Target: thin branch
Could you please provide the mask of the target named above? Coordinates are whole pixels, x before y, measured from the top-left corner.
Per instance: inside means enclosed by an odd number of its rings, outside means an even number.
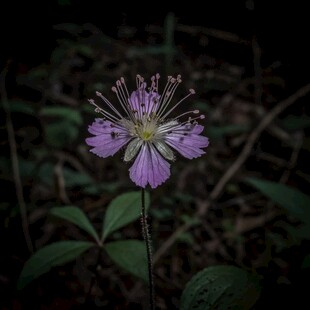
[[[303,144],[303,137],[301,133],[298,134],[294,136],[294,147],[290,158],[288,163],[287,168],[283,173],[281,177],[279,182],[282,183],[286,183],[288,180],[290,176],[292,170],[295,166],[297,162],[299,154]]]
[[[54,168],[55,183],[56,187],[56,191],[59,197],[60,201],[64,203],[69,205],[72,204],[68,196],[66,190],[66,186],[63,171],[63,160],[60,159]]]
[[[273,120],[277,116],[288,107],[294,103],[300,98],[306,96],[310,91],[310,84],[308,84],[301,88],[295,93],[286,99],[277,104],[273,109],[269,111],[250,135],[247,142],[238,157],[232,165],[224,174],[214,188],[210,194],[210,199],[215,200],[221,193],[223,189],[228,182],[244,163],[250,154],[253,147],[256,141],[260,135]]]
[[[23,188],[19,170],[19,164],[17,151],[17,147],[15,137],[14,127],[12,121],[6,90],[6,77],[8,69],[7,65],[1,74],[0,79],[3,109],[6,115],[6,124],[8,135],[8,139],[9,143],[13,174],[14,184],[15,182],[16,195],[20,210],[21,217],[22,223],[22,228],[23,232],[29,252],[33,254],[33,246],[30,235],[29,230],[29,225],[28,221],[26,204],[24,199],[23,192]]]
[[[211,202],[217,199],[226,185],[243,164],[246,160],[250,154],[254,144],[260,135],[268,126],[274,119],[277,116],[288,107],[294,103],[299,99],[310,93],[310,84],[308,84],[301,88],[295,93],[286,99],[278,103],[273,109],[269,111],[250,135],[247,142],[243,148],[241,152],[235,161],[227,171],[223,175],[211,192],[209,196],[210,199],[207,201],[197,210],[196,215],[198,217],[205,216],[211,204]],[[172,246],[180,234],[188,230],[192,226],[186,222],[176,230],[162,245],[154,255],[154,262],[157,262],[162,255]]]
[[[252,42],[253,58],[254,72],[255,76],[254,85],[254,96],[256,105],[261,105],[262,101],[262,78],[261,57],[261,49],[259,45],[256,37],[254,35]]]
[[[188,230],[192,225],[189,221],[182,225],[178,227],[178,228],[162,245],[156,252],[153,259],[154,264],[159,260],[161,256],[163,256],[169,248],[173,245],[175,241],[180,235]]]
[[[237,34],[217,29],[212,28],[200,27],[199,26],[195,27],[191,25],[190,26],[186,25],[178,24],[176,28],[177,31],[186,33],[195,34],[202,34],[222,40],[234,43],[236,43],[244,45],[250,45],[250,42],[238,36]]]

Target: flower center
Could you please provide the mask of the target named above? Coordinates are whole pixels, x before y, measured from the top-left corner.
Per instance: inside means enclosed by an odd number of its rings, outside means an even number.
[[[145,141],[151,140],[152,136],[153,136],[153,132],[143,131],[142,132],[140,136],[142,140],[143,139]]]
[[[135,127],[135,134],[143,140],[145,141],[149,141],[153,139],[156,134],[158,127],[157,121],[153,118],[148,117],[150,116],[145,115],[138,123]]]
[[[147,116],[149,115],[145,115],[135,123],[128,119],[123,118],[120,122],[125,128],[127,128],[130,133],[132,137],[137,137],[144,141],[151,141],[158,137],[158,133],[159,123],[157,119],[153,116],[154,117]]]

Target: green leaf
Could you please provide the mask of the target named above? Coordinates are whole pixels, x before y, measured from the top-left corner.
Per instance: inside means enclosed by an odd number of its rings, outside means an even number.
[[[25,264],[18,281],[17,286],[19,290],[23,288],[36,278],[43,274],[48,272],[52,267],[62,265],[73,260],[95,244],[89,242],[75,241],[61,241],[46,246],[37,251]]]
[[[302,116],[298,116],[290,115],[281,121],[281,125],[286,129],[290,131],[300,130],[305,128],[310,127],[310,117],[305,115]]]
[[[75,47],[80,54],[87,57],[92,57],[94,55],[94,51],[92,47],[89,45],[83,44],[79,44]]]
[[[83,186],[83,187],[89,185],[93,183],[93,181],[91,177],[87,174],[77,171],[73,170],[69,168],[64,168],[63,171],[65,182],[66,187]]]
[[[56,30],[64,31],[72,34],[77,35],[83,31],[82,26],[72,23],[63,23],[61,24],[57,24],[52,27]]]
[[[42,109],[41,114],[43,116],[54,117],[59,118],[65,121],[68,121],[76,125],[81,125],[83,122],[80,111],[79,110],[67,107],[55,106],[47,106]]]
[[[86,216],[83,211],[82,211],[78,208],[74,206],[67,206],[63,207],[57,207],[53,208],[50,210],[50,214],[69,221],[82,229],[92,236],[96,241],[99,241],[99,237],[96,231],[91,223]]]
[[[302,265],[302,269],[310,268],[310,254],[307,254],[304,258]]]
[[[87,186],[83,186],[83,189],[82,189],[85,194],[92,195],[98,195],[104,193],[102,192],[114,193],[120,188],[121,182],[117,181],[115,182],[106,182],[90,184],[90,185],[84,184]]]
[[[63,120],[61,121],[49,124],[45,129],[45,137],[47,144],[53,147],[60,148],[64,147],[68,144],[74,142],[76,138],[77,138],[79,133],[79,128],[74,124]]]
[[[111,259],[118,265],[125,270],[134,275],[140,278],[146,282],[148,282],[147,261],[147,257],[146,248],[144,242],[136,240],[123,240],[107,243],[104,247]]]
[[[62,170],[65,182],[65,186],[68,188],[77,187],[82,186],[84,189],[84,187],[93,183],[93,181],[90,176],[84,173],[76,171],[70,168],[64,167],[63,166],[63,170]],[[40,167],[38,171],[38,176],[42,182],[50,186],[52,186],[53,183],[54,167],[51,162],[44,162]]]
[[[306,195],[298,190],[283,184],[268,181],[255,178],[249,178],[245,181],[250,184],[260,191],[263,194],[273,201],[273,202],[282,207],[298,219],[305,223],[310,223],[310,196]]]
[[[204,269],[195,275],[186,286],[181,297],[181,310],[189,310],[193,309],[198,310],[206,310],[210,309],[224,310],[229,309],[248,310],[254,305],[260,294],[260,289],[258,285],[258,280],[243,270],[233,266],[213,266]]]
[[[140,217],[141,213],[141,192],[130,192],[118,196],[110,203],[107,209],[103,225],[103,231],[102,238],[104,239],[110,234],[116,230],[134,221]],[[148,193],[146,191],[145,199],[145,203],[146,211],[149,207],[150,203],[150,198]]]
[[[242,133],[248,132],[249,128],[250,127],[246,125],[242,125],[232,124],[234,125],[220,126],[210,126],[207,128],[208,136],[215,138],[221,138],[228,135],[234,135]]]
[[[302,224],[301,226],[295,227],[295,225],[291,231],[289,232],[293,233],[293,237],[294,236],[301,239],[306,239],[310,240],[310,224],[308,223],[306,224]]]
[[[9,103],[9,108],[11,112],[17,112],[30,115],[35,115],[35,110],[33,106],[31,103],[23,101],[10,100]]]

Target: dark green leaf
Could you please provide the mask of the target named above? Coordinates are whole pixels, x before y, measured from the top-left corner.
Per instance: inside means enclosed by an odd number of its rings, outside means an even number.
[[[85,186],[90,185],[93,181],[88,175],[81,172],[75,171],[69,168],[65,167],[64,167],[62,171],[63,173],[65,184],[66,187],[71,188],[77,186]],[[51,186],[53,184],[53,180],[54,170],[55,168],[51,163],[47,162],[40,166],[38,173],[39,178],[46,184]]]
[[[65,186],[68,187],[81,186],[85,186],[93,183],[93,181],[89,175],[81,172],[75,171],[71,169],[67,168],[64,168],[63,171],[65,182]]]
[[[299,130],[309,127],[310,127],[310,117],[306,116],[298,116],[290,115],[281,121],[281,125],[286,129],[290,131]]]
[[[35,110],[33,106],[28,102],[11,100],[9,102],[9,108],[11,112],[17,112],[26,114],[30,115],[34,115],[35,114]]]
[[[253,178],[249,178],[245,181],[253,186],[270,199],[278,205],[284,208],[294,216],[300,220],[306,223],[310,223],[310,196],[306,195],[298,190],[290,187],[286,185],[274,182]]]
[[[37,251],[25,264],[18,281],[18,288],[21,289],[27,285],[33,280],[43,274],[48,272],[52,267],[62,265],[73,260],[95,244],[89,242],[75,241],[61,241],[46,246]]]
[[[47,106],[42,109],[41,114],[41,115],[51,117],[55,117],[64,121],[67,121],[73,123],[71,124],[80,125],[84,122],[83,121],[80,111],[79,110],[67,107],[53,106]]]
[[[181,298],[181,310],[202,310],[213,309],[224,310],[229,309],[248,310],[254,305],[259,296],[260,292],[257,279],[243,270],[233,266],[215,266],[204,269],[195,275],[186,286]]]
[[[208,136],[209,136],[213,138],[221,138],[228,135],[234,135],[247,132],[249,130],[249,126],[243,125],[229,125],[225,126],[211,126],[207,128],[207,130]]]
[[[46,141],[48,145],[53,147],[60,148],[61,148],[75,141],[76,138],[78,137],[79,131],[78,127],[75,124],[67,122],[63,120],[61,121],[49,124],[45,129]]]
[[[77,35],[82,32],[83,29],[82,26],[72,23],[64,23],[60,24],[57,24],[52,27],[56,30],[64,31],[72,34]]]
[[[91,195],[98,195],[104,193],[102,192],[115,193],[119,188],[121,184],[119,181],[115,181],[117,182],[108,182],[96,183],[84,186],[83,188],[83,192],[86,194]]]
[[[107,209],[103,225],[103,233],[102,238],[106,238],[109,234],[118,229],[134,221],[140,217],[141,213],[141,192],[129,192],[131,193],[126,193],[119,196],[114,199],[109,205]],[[148,195],[147,191],[145,196],[146,200],[145,206],[147,211],[150,204],[149,193]]]
[[[53,215],[58,217],[69,221],[76,225],[87,232],[89,234],[97,241],[99,241],[99,237],[95,229],[86,216],[83,211],[82,211],[78,208],[74,206],[65,206],[63,207],[56,207],[51,209],[50,212]]]
[[[83,44],[79,44],[75,47],[80,54],[87,57],[92,57],[94,53],[94,52],[93,48],[89,45]]]
[[[306,239],[310,240],[310,223],[305,223],[307,224],[302,224],[301,226],[297,227],[292,227],[294,228],[293,232],[292,230],[289,232],[293,233],[294,236],[299,238],[302,239]]]
[[[309,254],[305,256],[303,261],[302,266],[303,269],[310,268],[310,254]]]
[[[134,275],[142,279],[146,282],[148,282],[147,261],[147,257],[146,248],[144,242],[136,240],[123,240],[107,243],[104,247],[111,259],[118,265],[125,270]]]

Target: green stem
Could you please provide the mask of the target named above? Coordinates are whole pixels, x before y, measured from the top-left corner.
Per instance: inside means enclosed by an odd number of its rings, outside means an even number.
[[[154,286],[153,271],[152,273],[153,268],[152,253],[151,239],[148,228],[146,211],[145,208],[145,191],[143,187],[141,190],[141,196],[142,208],[141,217],[142,227],[143,237],[145,241],[147,253],[148,268],[149,284],[150,305],[150,309],[153,310],[155,309],[155,305],[154,298],[155,300],[154,290]]]

